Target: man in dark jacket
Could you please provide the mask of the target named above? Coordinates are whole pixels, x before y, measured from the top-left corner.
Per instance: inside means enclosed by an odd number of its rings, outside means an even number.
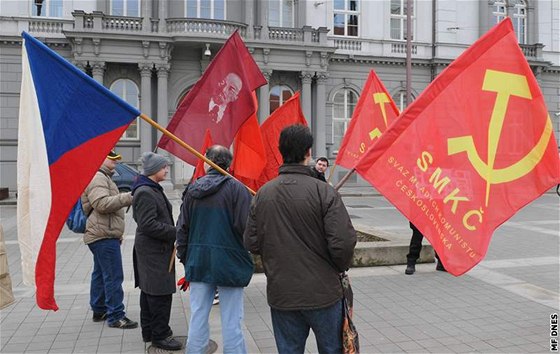
[[[177,255],[185,267],[185,279],[190,282],[190,302],[191,314],[187,344],[187,353],[206,353],[209,341],[209,316],[214,298],[215,290],[219,289],[224,353],[247,353],[242,330],[243,314],[243,288],[247,286],[253,274],[253,264],[250,255],[243,247],[243,236],[251,199],[251,195],[241,183],[205,165],[207,169],[207,175],[198,179],[185,191],[177,228]],[[206,157],[224,170],[228,169],[232,160],[231,152],[226,147],[215,145],[207,150]]]
[[[267,280],[267,299],[271,309],[272,322],[278,353],[303,353],[310,327],[314,332],[320,353],[342,353],[342,322],[343,316],[342,289],[338,274],[347,270],[351,262],[356,241],[356,234],[340,195],[329,185],[315,178],[308,166],[313,140],[309,128],[301,125],[292,125],[281,131],[279,146],[284,162],[279,171],[279,176],[262,187],[253,200],[244,237],[244,246],[253,253],[261,255]]]
[[[172,212],[172,207],[159,183],[165,179],[168,172],[168,160],[162,156],[151,152],[147,152],[142,155],[142,164],[143,172],[133,186],[133,217],[137,224],[133,255],[135,286],[140,288],[140,302],[142,335],[144,342],[152,342],[153,346],[166,350],[181,350],[182,344],[173,338],[169,323],[171,313],[172,295],[176,291],[175,282],[175,267],[169,272],[169,263],[173,253],[176,234]]]
[[[327,181],[325,177],[325,173],[329,165],[328,159],[325,157],[320,157],[316,159],[316,163],[314,167],[312,167],[313,172],[315,173],[315,177],[324,182],[328,182]]]

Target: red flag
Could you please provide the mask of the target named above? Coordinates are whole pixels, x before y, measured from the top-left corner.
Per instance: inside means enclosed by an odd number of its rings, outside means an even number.
[[[242,178],[244,182],[248,180],[257,180],[261,174],[266,164],[266,154],[264,147],[256,112],[246,121],[239,130],[234,141],[234,156],[231,168],[237,179]],[[253,92],[253,98],[256,106],[258,105],[256,96]]]
[[[399,113],[398,109],[386,89],[373,70],[371,70],[360,97],[348,128],[341,143],[335,163],[349,169],[354,168],[359,159],[365,152],[381,135],[394,120],[398,117]]]
[[[266,80],[236,30],[226,42],[206,70],[201,78],[190,91],[182,102],[168,125],[167,129],[185,142],[194,147],[202,146],[205,129],[209,129],[214,143],[228,147],[230,146],[236,133],[241,125],[256,111],[252,96],[252,92],[257,88],[266,84]],[[158,147],[162,148],[192,165],[196,164],[197,158],[165,135],[159,140]]]
[[[541,90],[517,42],[511,21],[508,17],[478,40],[437,77],[400,117],[364,155],[356,166],[357,171],[398,208],[431,242],[447,270],[454,275],[461,275],[476,265],[485,256],[493,231],[518,211],[560,181],[556,141]]]
[[[203,176],[207,174],[206,173],[204,167],[204,160],[200,159],[198,159],[197,164],[192,177],[190,183],[194,183],[198,178]],[[213,145],[211,134],[209,129],[207,129],[204,136],[204,141],[201,149],[199,152],[203,155],[205,155],[206,151],[209,147]]]
[[[301,109],[298,91],[292,97],[281,106],[273,112],[261,126],[261,131],[266,154],[266,159],[267,163],[259,180],[260,187],[278,175],[278,167],[283,164],[283,160],[278,148],[280,134],[283,129],[290,125],[297,124],[308,125]]]

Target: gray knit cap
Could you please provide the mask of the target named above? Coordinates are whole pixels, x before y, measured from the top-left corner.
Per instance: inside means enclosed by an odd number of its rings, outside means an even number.
[[[142,165],[143,175],[147,176],[151,176],[159,171],[165,166],[169,165],[169,162],[166,157],[157,154],[152,152],[143,152],[141,159]]]

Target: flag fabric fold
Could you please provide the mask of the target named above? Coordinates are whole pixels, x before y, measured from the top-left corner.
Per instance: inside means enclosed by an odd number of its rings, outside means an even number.
[[[444,70],[401,115],[357,163],[356,170],[391,202],[420,230],[433,246],[448,271],[454,275],[462,275],[485,257],[493,231],[522,208],[559,182],[560,176],[556,142],[541,90],[517,42],[511,21],[508,17],[484,35]]]
[[[285,127],[295,124],[301,124],[307,126],[307,122],[303,114],[300,103],[300,93],[296,92],[293,96],[271,114],[261,126],[261,131],[266,154],[266,165],[259,179],[259,186],[263,185],[267,182],[278,176],[278,168],[284,163],[278,147],[280,134]]]
[[[204,160],[200,159],[198,159],[197,164],[193,173],[190,183],[194,183],[197,179],[205,175],[206,175],[206,173],[204,167]],[[200,150],[198,151],[203,155],[205,155],[206,151],[209,147],[213,145],[212,139],[211,136],[209,129],[207,129],[204,136],[204,141],[202,146]]]
[[[246,120],[237,132],[234,142],[234,154],[232,164],[230,169],[235,176],[242,182],[252,184],[251,180],[258,180],[266,164],[266,154],[260,129],[257,117],[257,112],[255,111],[250,118]],[[254,105],[258,105],[256,96],[253,92]]]
[[[36,285],[36,300],[39,308],[58,310],[54,295],[56,252],[56,242],[69,212],[107,155],[132,121],[141,113],[115,95],[36,39],[24,32],[22,50],[22,79],[20,99],[17,170],[18,176],[18,201],[17,212],[18,240],[21,252],[23,279],[26,285]]]
[[[349,169],[354,168],[359,159],[372,144],[376,142],[381,135],[387,128],[399,115],[399,111],[385,87],[373,70],[371,70],[362,91],[348,128],[341,143],[335,162],[336,164]]]
[[[188,144],[194,147],[202,146],[204,133],[209,128],[214,143],[228,147],[232,144],[235,135],[240,127],[256,110],[252,95],[253,91],[267,82],[242,40],[237,30],[230,37],[207,68],[202,76],[185,97],[166,129]],[[166,150],[193,166],[197,164],[197,158],[164,134],[158,143],[158,147]]]

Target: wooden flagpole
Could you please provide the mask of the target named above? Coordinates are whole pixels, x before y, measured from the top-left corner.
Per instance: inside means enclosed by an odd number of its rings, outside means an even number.
[[[181,146],[186,149],[193,154],[198,158],[201,159],[209,165],[224,175],[228,176],[236,180],[241,183],[236,178],[220,167],[196,150],[163,127],[149,117],[142,113],[139,117],[157,129],[177,143]],[[168,272],[172,272],[171,271],[175,262],[176,254],[176,246],[175,246],[169,263]],[[248,190],[253,196],[257,193],[252,189],[242,183]]]
[[[327,183],[330,183],[332,177],[336,167],[336,161],[331,168],[330,171],[329,176],[327,180]]]
[[[352,168],[338,183],[334,188],[338,191],[342,186],[349,178],[355,171],[355,168]]]

